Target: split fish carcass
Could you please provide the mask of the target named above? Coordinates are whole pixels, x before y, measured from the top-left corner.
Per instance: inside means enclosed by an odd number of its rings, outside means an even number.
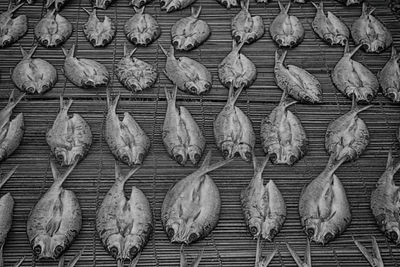
[[[399,61],[400,57],[397,52],[396,48],[392,45],[392,50],[391,57],[382,69],[378,74],[378,79],[384,95],[390,99],[394,103],[400,103],[400,68]]]
[[[103,47],[110,43],[113,39],[116,34],[116,29],[115,25],[111,19],[107,16],[105,16],[103,21],[101,22],[97,16],[97,12],[94,8],[91,13],[87,9],[83,8],[89,16],[88,20],[83,26],[83,31],[86,38],[94,47]]]

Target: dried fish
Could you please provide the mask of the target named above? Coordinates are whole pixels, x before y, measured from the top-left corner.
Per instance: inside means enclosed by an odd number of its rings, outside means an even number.
[[[292,65],[284,66],[284,61],[288,52],[285,50],[280,57],[278,51],[275,52],[275,65],[274,70],[276,83],[280,89],[287,92],[291,96],[295,99],[301,102],[306,103],[314,104],[322,102],[322,92],[321,85],[317,78],[305,70],[296,66]]]
[[[57,72],[54,66],[49,63],[49,62],[39,58],[31,58],[37,48],[37,44],[27,53],[22,47],[20,47],[23,58],[16,66],[13,70],[11,78],[14,84],[23,92],[33,94],[37,93],[39,94],[43,94],[50,90],[54,86],[57,81]]]
[[[200,263],[203,253],[203,249],[201,252],[193,261],[190,265],[184,253],[183,248],[184,244],[181,245],[180,254],[180,266],[183,267],[198,267]]]
[[[295,251],[289,244],[285,242],[288,249],[292,257],[295,261],[298,267],[312,267],[311,251],[310,247],[310,243],[308,239],[307,238],[307,243],[304,255],[304,260],[303,262]]]
[[[45,5],[46,9],[50,9],[53,5],[54,7],[58,12],[69,0],[47,0]]]
[[[219,3],[226,8],[229,9],[232,7],[236,7],[240,6],[240,0],[215,0]]]
[[[11,45],[17,41],[25,35],[28,29],[28,21],[26,15],[20,15],[13,19],[13,14],[21,7],[25,4],[23,3],[13,7],[13,2],[10,0],[8,10],[0,14],[0,49]]]
[[[361,46],[362,45],[358,45],[353,51],[349,52],[349,47],[347,42],[346,44],[343,57],[339,61],[336,65],[331,75],[332,80],[337,89],[344,95],[351,99],[352,99],[353,95],[355,96],[357,102],[364,103],[370,103],[376,95],[379,89],[379,83],[376,77],[367,67],[360,63],[356,61],[352,60],[353,55],[358,51]]]
[[[315,33],[323,40],[330,45],[339,45],[344,46],[348,41],[350,37],[350,32],[347,26],[335,15],[331,12],[329,10],[325,16],[324,8],[322,0],[319,4],[311,2],[317,10],[316,15],[312,23],[312,27]]]
[[[261,237],[257,238],[256,258],[255,263],[255,267],[267,267],[274,257],[278,251],[278,250],[276,247],[267,257],[263,257],[262,255],[261,246]]]
[[[72,104],[72,99],[69,100],[68,103],[64,103],[62,95],[60,98],[60,110],[55,120],[51,129],[47,133],[46,140],[52,152],[57,160],[61,165],[70,166],[84,158],[88,152],[92,142],[92,136],[90,128],[86,121],[78,114],[74,113],[71,118],[68,114],[68,111]]]
[[[257,157],[253,156],[253,162],[254,174],[248,186],[242,190],[240,198],[241,198],[241,206],[245,221],[251,234],[255,238],[261,239],[260,238],[272,241],[281,229],[285,221],[287,215],[285,202],[280,191],[272,179],[264,186],[262,174],[266,166],[270,156],[266,156],[261,162],[257,161]]]
[[[130,1],[130,5],[134,7],[139,9],[140,8],[151,2],[153,0],[128,0]]]
[[[115,182],[104,198],[102,203],[96,214],[96,229],[102,243],[106,250],[117,262],[119,267],[124,267],[124,260],[131,260],[130,266],[134,267],[139,259],[141,252],[147,243],[153,230],[153,220],[150,205],[145,195],[139,188],[133,186],[129,200],[125,197],[124,186],[127,180],[131,177],[139,170],[140,166],[130,170],[126,176],[122,176],[120,166],[115,161]]]
[[[66,77],[75,85],[79,87],[86,88],[95,88],[107,85],[110,79],[109,74],[105,66],[98,62],[90,59],[80,58],[75,57],[75,45],[74,43],[69,51],[63,48],[62,49],[65,56],[63,71]]]
[[[353,240],[356,245],[360,251],[368,261],[372,267],[384,267],[384,265],[379,248],[379,247],[376,240],[374,236],[371,236],[372,240],[372,248],[373,250],[372,255],[368,252],[366,248],[358,241],[353,238]]]
[[[246,88],[251,86],[255,80],[257,76],[257,72],[256,67],[252,61],[243,54],[239,52],[244,44],[243,42],[238,45],[234,40],[232,43],[232,50],[221,62],[218,67],[218,72],[220,81],[224,86],[228,88],[232,86],[236,89],[241,87]]]
[[[299,203],[299,212],[301,219],[301,223],[305,232],[310,240],[320,244],[325,245],[344,232],[351,221],[351,215],[350,208],[344,188],[338,177],[334,173],[337,169],[347,158],[343,158],[339,161],[335,161],[334,155],[331,155],[327,165],[321,174],[303,189]]]
[[[273,109],[269,116],[263,119],[261,123],[261,128],[260,132],[262,144],[265,153],[269,155],[271,162],[275,164],[283,164],[292,165],[302,158],[306,152],[308,142],[305,131],[299,119],[289,110],[286,109],[297,102],[286,103],[286,93],[284,92],[278,106]]]
[[[30,244],[33,250],[34,257],[38,260],[43,259],[58,259],[68,248],[79,233],[82,225],[82,216],[79,202],[74,192],[63,188],[62,185],[73,170],[77,164],[76,160],[73,165],[68,168],[64,174],[60,174],[53,159],[50,163],[54,181],[52,185],[32,209],[29,215],[27,223],[27,233]]]
[[[136,48],[129,52],[126,43],[124,46],[124,57],[120,60],[115,69],[115,73],[118,79],[125,87],[133,92],[139,92],[151,87],[156,81],[158,76],[157,68],[144,61],[132,56],[136,52]]]
[[[304,29],[301,22],[296,16],[287,15],[291,5],[290,1],[286,8],[282,5],[280,1],[278,0],[278,3],[281,11],[271,24],[269,29],[272,39],[281,47],[294,47],[302,42],[305,34]]]
[[[374,12],[375,8],[368,9],[367,3],[363,3],[362,8],[362,14],[352,25],[351,29],[351,33],[356,45],[361,44],[364,51],[369,52],[376,53],[380,53],[392,44],[393,40],[390,31],[386,28],[384,24],[374,17],[372,14]]]
[[[58,46],[65,42],[71,36],[73,28],[71,23],[67,19],[56,12],[56,9],[52,9],[47,11],[46,15],[41,19],[35,27],[34,32],[35,37],[40,44],[48,48]]]
[[[251,161],[255,143],[255,136],[252,124],[249,118],[245,115],[241,109],[235,106],[235,103],[241,92],[243,87],[239,88],[236,94],[232,85],[229,90],[227,102],[222,111],[219,113],[214,121],[213,128],[215,141],[217,146],[222,152],[224,158],[229,159],[235,157],[238,153],[242,159],[246,161]]]
[[[183,9],[189,6],[195,2],[197,1],[195,0],[160,0],[160,4],[161,10],[168,12],[168,13],[171,12]]]
[[[395,103],[400,103],[400,68],[399,61],[400,57],[397,52],[393,45],[392,50],[391,57],[384,67],[377,75],[384,95],[390,99]]]
[[[177,86],[175,86],[172,96],[165,87],[165,92],[168,104],[162,131],[163,142],[166,149],[170,156],[180,164],[184,166],[188,158],[196,166],[199,162],[205,149],[206,141],[198,125],[189,112],[185,107],[181,106],[177,108],[176,104]]]
[[[207,173],[219,168],[229,163],[231,159],[226,160],[210,165],[211,155],[210,150],[203,162],[201,167],[193,173],[177,182],[167,193],[162,204],[161,217],[163,227],[169,239],[173,242],[189,244],[205,237],[215,228],[218,222],[219,218],[221,202],[219,191],[213,180]]]
[[[105,10],[106,9],[111,5],[114,0],[90,0],[91,3],[94,9],[101,9]]]
[[[8,103],[0,112],[0,162],[5,160],[7,158],[17,149],[21,142],[24,134],[24,118],[23,113],[19,113],[15,118],[11,120],[11,116],[14,108],[21,100],[25,95],[25,94],[20,95],[17,99],[14,99],[15,90],[11,92]]]
[[[233,19],[231,23],[231,30],[233,39],[238,43],[244,42],[246,44],[250,44],[261,38],[264,34],[265,30],[263,21],[261,16],[254,16],[252,17],[249,11],[249,0],[245,0],[241,2],[241,10]]]
[[[121,121],[116,113],[116,109],[119,101],[119,95],[113,100],[111,99],[110,92],[107,90],[107,99],[108,111],[106,119],[105,136],[106,141],[111,151],[116,159],[130,166],[137,164],[142,164],[145,157],[148,153],[150,148],[150,140],[146,134],[132,116],[127,112],[125,112],[123,120]]]
[[[168,79],[172,81],[180,90],[185,91],[192,94],[200,95],[205,93],[211,89],[212,85],[212,77],[210,72],[205,66],[198,62],[192,59],[185,57],[176,58],[175,55],[173,46],[170,47],[170,51],[169,53],[160,45],[159,45],[161,49],[167,58],[164,72]]]
[[[336,1],[346,5],[347,6],[356,5],[360,4],[365,0],[336,0]]]
[[[156,20],[149,14],[145,14],[144,11],[145,7],[143,6],[142,8],[138,9],[134,7],[136,13],[125,23],[124,30],[126,36],[129,41],[136,45],[146,46],[155,41],[161,35],[161,30]]]
[[[191,50],[199,46],[204,42],[205,42],[210,35],[211,31],[207,23],[203,20],[198,19],[202,8],[201,6],[197,8],[193,7],[191,9],[191,16],[183,18],[179,20],[172,26],[171,31],[172,43],[176,50],[187,51]]]
[[[379,228],[389,240],[393,241],[396,245],[400,245],[400,220],[399,215],[400,211],[398,198],[400,194],[399,186],[396,185],[394,181],[394,175],[400,170],[400,162],[394,164],[391,150],[389,152],[385,171],[377,182],[376,188],[371,195],[371,209]]]
[[[116,28],[114,24],[111,19],[107,15],[102,22],[98,19],[96,9],[94,9],[90,12],[84,8],[83,8],[89,16],[88,20],[83,26],[83,31],[87,40],[95,47],[103,47],[110,43],[113,39],[116,33]]]

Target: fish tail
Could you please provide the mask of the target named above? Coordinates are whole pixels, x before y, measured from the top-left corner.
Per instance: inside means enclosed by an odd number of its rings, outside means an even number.
[[[0,183],[0,187],[1,189],[3,185],[10,179],[17,169],[18,167],[18,165],[17,165],[12,169],[2,178],[1,178]]]
[[[15,90],[16,92],[15,88],[11,93],[9,99],[9,103],[7,104],[8,108],[12,109],[11,110],[15,108],[15,107],[22,99],[25,95],[25,93],[21,94],[16,100],[15,97]]]
[[[228,98],[228,102],[232,105],[234,105],[236,102],[242,91],[244,87],[244,85],[240,86],[238,90],[235,93],[234,88],[232,83],[231,83],[228,94],[229,94]]]
[[[280,56],[278,50],[276,50],[275,53],[275,64],[279,63],[282,64],[283,64],[283,63],[285,60],[287,54],[287,50],[284,50],[282,54]]]
[[[233,158],[220,161],[211,165],[210,166],[211,152],[210,150],[204,160],[202,166],[194,173],[200,177],[206,174],[223,166],[233,161]]]
[[[138,8],[134,6],[133,8],[135,12],[135,13],[139,14],[143,14],[144,13],[145,5],[144,5],[140,8]]]
[[[71,261],[70,260],[67,266],[68,267],[74,267],[79,260],[83,253],[85,249],[85,247],[83,247],[83,249],[78,252]]]
[[[254,151],[253,153],[253,166],[255,175],[257,174],[261,174],[264,170],[268,162],[269,158],[269,154],[266,155],[262,160],[258,160],[254,154]]]
[[[249,9],[249,0],[244,0],[240,2],[241,4],[241,8],[247,10]]]
[[[24,261],[25,260],[25,256],[23,256],[18,262],[13,265],[13,267],[20,267]]]
[[[164,90],[166,97],[167,101],[169,102],[173,102],[175,105],[177,93],[177,85],[175,85],[173,89],[173,91],[171,94],[166,87],[167,86],[164,86]]]
[[[133,174],[137,172],[141,167],[141,165],[136,166],[135,168],[131,169],[127,175],[123,176],[122,177],[121,170],[121,169],[119,165],[118,161],[115,161],[115,177],[116,181],[121,182],[119,183],[125,184],[125,183],[129,178],[133,176]]]
[[[396,165],[394,162],[392,150],[391,148],[388,153],[388,156],[386,166],[386,170],[390,170],[393,175],[398,172],[398,171],[400,168],[400,160]]]
[[[197,18],[199,17],[202,9],[202,6],[200,6],[197,8],[193,6],[191,8],[191,13],[192,17]]]
[[[282,1],[278,0],[278,4],[281,11],[281,12],[285,12],[285,6],[280,2]]]
[[[130,261],[129,266],[130,267],[136,267],[139,261],[141,256],[141,252],[139,252],[135,257],[135,258]]]
[[[322,0],[321,0],[319,4],[317,3],[311,2],[311,3],[317,10],[322,11],[323,11],[323,4]]]
[[[60,112],[68,112],[68,111],[70,108],[73,102],[72,98],[71,100],[70,98],[67,103],[65,103],[62,95],[60,95]]]
[[[91,14],[92,13],[85,8],[83,6],[82,8],[90,17]],[[93,11],[94,13],[96,9],[93,9]]]
[[[66,58],[71,57],[73,57],[75,53],[76,46],[77,45],[73,44],[70,50],[68,50],[63,47],[61,47],[64,54]]]
[[[107,92],[107,103],[108,109],[113,111],[116,112],[116,108],[118,104],[120,96],[120,93],[118,93],[118,94],[113,100],[112,98],[110,90],[105,91]]]
[[[52,159],[50,159],[50,164],[53,176],[54,181],[60,184],[61,186],[65,181],[66,179],[76,166],[78,162],[78,160],[75,160],[73,164],[64,172],[66,173],[60,174],[60,173],[57,168],[55,161]]]

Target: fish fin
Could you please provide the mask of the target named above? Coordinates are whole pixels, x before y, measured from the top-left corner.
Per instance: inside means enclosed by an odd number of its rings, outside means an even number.
[[[145,5],[144,5],[140,8],[136,8],[138,7],[133,6],[133,8],[135,12],[135,13],[139,14],[143,14],[144,13]]]
[[[68,50],[63,47],[61,47],[63,52],[66,58],[67,57],[73,57],[75,53],[76,46],[77,45],[73,44],[70,50]]]
[[[123,176],[122,177],[121,170],[121,169],[119,165],[118,161],[115,161],[115,176],[116,180],[123,183],[123,184],[137,172],[141,167],[141,165],[139,165],[129,171],[127,175]]]
[[[350,53],[349,51],[348,42],[346,42],[345,51],[345,53],[349,53],[351,59],[351,57],[353,57],[356,52],[361,48],[362,44],[360,44],[354,48]],[[347,47],[347,52],[346,49],[346,45]]]
[[[74,257],[74,258],[69,261],[67,267],[74,267],[79,260],[83,253],[85,249],[85,247],[83,247],[82,250],[79,251]]]
[[[209,150],[207,154],[202,163],[201,168],[208,168],[206,167],[210,166],[211,158],[212,154],[212,150]]]
[[[375,237],[373,236],[371,236],[372,240],[372,244],[373,254],[374,258],[380,263],[382,264],[379,266],[383,266],[383,262],[380,251],[378,244]]]
[[[168,53],[163,46],[159,43],[159,45],[158,43],[159,47],[165,56],[167,57],[170,55]]]
[[[0,187],[1,189],[3,185],[10,179],[17,169],[19,165],[16,165],[15,167],[8,172],[5,176],[1,178],[0,183]]]
[[[259,161],[255,156],[254,154],[253,157],[253,164],[255,176],[257,174],[262,174],[267,164],[269,159],[269,155],[267,154],[263,159]]]
[[[233,158],[220,161],[211,165],[208,165],[209,163],[206,165],[203,163],[208,161],[210,160],[206,158],[210,157],[211,159],[211,155],[210,150],[203,162],[202,166],[196,171],[191,175],[198,175],[199,177],[204,175],[225,165],[233,161]]]
[[[139,252],[135,257],[134,259],[130,261],[129,267],[136,267],[136,265],[137,265],[139,261],[141,256],[141,252]]]
[[[23,257],[17,262],[12,266],[14,267],[20,267],[24,261],[25,260],[25,256]]]
[[[200,15],[202,8],[202,6],[200,6],[197,8],[193,6],[191,8],[191,16],[195,18],[198,18]]]
[[[76,166],[78,162],[76,159],[73,164],[62,174],[58,171],[55,161],[51,158],[50,160],[50,164],[54,181],[59,183],[62,184],[63,184],[66,179]]]
[[[299,267],[305,266],[303,262],[298,255],[286,241],[285,243],[292,257],[295,261],[298,266]]]
[[[311,267],[312,265],[311,253],[310,242],[308,238],[306,239],[307,241],[305,253],[305,257],[304,261],[307,265],[307,266]]]
[[[53,205],[53,207],[51,211],[53,216],[51,218],[47,223],[45,226],[45,230],[48,235],[50,236],[54,236],[54,235],[60,228],[61,224],[62,208],[63,210],[62,203],[62,202],[60,198],[62,197],[61,194],[59,194]]]
[[[358,241],[354,239],[354,237],[353,236],[353,240],[356,245],[360,251],[364,256],[370,264],[371,266],[375,266],[374,258],[373,257],[362,244]]]
[[[13,109],[22,99],[26,94],[24,93],[20,95],[16,100],[15,97],[15,93],[16,89],[14,89],[11,93],[9,99],[9,105],[13,107],[10,109]]]
[[[201,261],[204,250],[204,247],[199,254],[195,259],[190,266],[191,267],[198,267]]]
[[[173,102],[174,104],[175,105],[177,93],[177,86],[175,85],[173,89],[173,91],[171,94],[166,87],[165,85],[164,88],[164,89],[167,101],[169,102]]]
[[[87,10],[87,9],[82,7],[82,8],[90,17],[91,13],[91,12]],[[93,10],[95,10],[94,8]]]
[[[241,8],[247,10],[249,9],[249,0],[244,0],[240,1]]]

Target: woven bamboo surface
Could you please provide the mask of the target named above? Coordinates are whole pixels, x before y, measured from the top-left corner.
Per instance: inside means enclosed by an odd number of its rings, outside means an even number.
[[[60,48],[50,49],[39,47],[34,56],[48,60],[57,68],[59,81],[51,91],[42,96],[28,96],[15,108],[15,113],[24,112],[26,129],[23,141],[17,151],[0,166],[3,174],[18,163],[19,167],[16,173],[0,191],[1,195],[10,191],[15,199],[14,220],[4,250],[5,266],[10,266],[23,256],[28,257],[22,266],[56,266],[55,261],[32,263],[31,251],[25,230],[29,211],[51,184],[52,177],[49,165],[49,149],[45,141],[45,133],[50,128],[59,108],[59,96],[75,99],[70,111],[81,114],[92,127],[93,144],[87,158],[78,165],[63,187],[73,190],[79,198],[83,214],[83,227],[78,237],[66,253],[67,260],[85,246],[85,251],[77,266],[116,266],[115,261],[105,252],[95,231],[95,212],[114,180],[114,160],[103,138],[106,89],[86,90],[73,86],[61,72],[64,57]],[[274,179],[286,200],[288,216],[285,225],[273,244],[265,244],[264,254],[271,251],[274,245],[280,249],[270,266],[296,266],[283,242],[287,241],[303,256],[306,239],[301,227],[298,214],[298,200],[302,188],[322,171],[327,160],[327,155],[324,149],[324,135],[328,123],[350,109],[351,103],[333,87],[329,74],[344,51],[339,47],[329,47],[316,37],[311,28],[311,22],[315,13],[314,7],[310,3],[304,5],[294,4],[289,12],[299,17],[307,31],[302,45],[289,51],[286,62],[303,67],[316,76],[322,84],[324,103],[320,105],[295,105],[290,108],[301,120],[309,138],[308,155],[292,167],[268,165],[264,173],[264,179]],[[311,244],[313,266],[369,266],[352,241],[353,236],[371,250],[371,234],[377,238],[385,266],[400,266],[400,250],[379,232],[369,208],[370,194],[384,169],[388,150],[392,146],[398,148],[396,133],[400,123],[400,109],[380,94],[373,102],[374,106],[360,115],[369,127],[371,139],[367,150],[357,161],[345,164],[336,172],[346,189],[353,216],[352,224],[343,235],[324,247]],[[169,243],[160,223],[160,210],[163,197],[173,183],[191,173],[195,168],[189,165],[182,167],[169,158],[162,144],[161,131],[166,105],[163,87],[173,87],[164,75],[160,74],[158,81],[153,88],[143,93],[133,94],[122,87],[114,75],[108,89],[115,93],[122,93],[118,113],[131,112],[151,139],[151,151],[139,172],[126,183],[125,191],[129,196],[131,186],[136,185],[145,193],[151,204],[155,221],[155,231],[143,252],[138,266],[179,266],[179,245]],[[213,172],[212,176],[221,192],[222,208],[219,223],[210,236],[186,248],[186,252],[192,259],[204,248],[204,255],[200,266],[254,266],[256,241],[252,239],[244,224],[239,203],[239,194],[253,176],[252,164],[236,159],[233,163]],[[176,54],[189,56],[203,63],[213,74],[213,87],[209,94],[199,97],[178,92],[178,104],[187,106],[207,138],[207,150],[213,150],[213,162],[221,160],[221,154],[215,147],[212,129],[213,120],[225,103],[228,91],[218,82],[217,65],[231,49],[230,22],[239,9],[226,10],[214,0],[198,0],[196,4],[203,7],[201,18],[208,22],[213,33],[207,42],[192,52]],[[237,104],[252,120],[257,137],[256,155],[263,156],[259,138],[260,122],[279,102],[281,91],[274,83],[273,70],[275,46],[268,33],[268,27],[278,12],[276,0],[266,6],[250,1],[250,12],[255,15],[262,15],[267,32],[262,39],[251,45],[243,47],[243,52],[256,64],[258,77],[253,86],[242,93]],[[109,15],[117,24],[117,36],[107,48],[93,49],[83,35],[82,24],[88,19],[83,7],[91,9],[88,0],[70,0],[61,13],[74,25],[74,33],[64,46],[68,48],[77,43],[77,56],[95,59],[105,64],[111,73],[116,63],[123,56],[123,46],[126,40],[123,30],[124,23],[134,13],[127,0],[116,0],[108,10],[98,12],[98,16]],[[30,20],[28,34],[12,47],[0,50],[0,107],[4,106],[13,87],[9,72],[21,59],[19,44],[28,50],[34,42],[33,28],[44,14],[43,2],[38,0],[35,5],[22,7],[16,14],[26,14]],[[168,48],[170,41],[170,29],[175,21],[190,14],[190,8],[168,14],[160,11],[158,0],[147,5],[146,11],[155,17],[162,29],[162,34],[158,41],[145,48],[138,48],[136,56],[156,65],[161,74],[166,59],[156,43]],[[385,0],[369,1],[376,9],[374,14],[382,20],[393,34],[394,44],[400,47],[400,23],[392,14]],[[361,7],[345,7],[333,0],[325,0],[325,7],[341,17],[348,26],[361,14]],[[354,57],[365,64],[376,74],[390,57],[389,50],[378,56],[359,52]],[[0,1],[0,10],[4,11],[7,6],[6,1]]]

